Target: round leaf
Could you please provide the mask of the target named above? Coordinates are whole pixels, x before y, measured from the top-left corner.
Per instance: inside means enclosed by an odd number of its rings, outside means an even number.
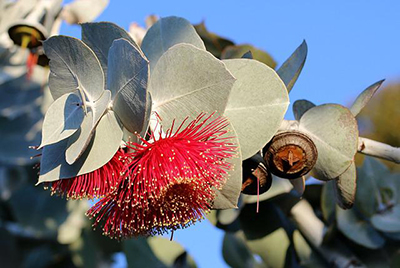
[[[336,199],[339,206],[344,209],[348,209],[352,207],[354,203],[356,194],[357,177],[355,164],[353,162],[348,169],[336,179],[334,186],[336,194]]]
[[[155,23],[147,32],[142,42],[142,50],[150,62],[151,71],[153,70],[161,56],[170,48],[176,44],[183,43],[191,44],[199,49],[206,50],[203,42],[194,29],[190,22],[183,18],[172,16],[170,17],[162,18]]]
[[[38,183],[54,181],[65,178],[70,178],[91,172],[105,165],[115,154],[120,146],[123,133],[115,116],[112,111],[108,111],[101,119],[95,131],[93,139],[84,153],[74,164],[70,165],[66,162],[64,155],[68,145],[68,138],[57,143],[43,147],[40,168],[40,175]]]
[[[69,137],[77,131],[80,126],[82,122],[84,117],[84,113],[82,107],[80,98],[74,93],[67,93],[62,96],[55,101],[49,108],[44,119],[42,130],[42,141],[40,147],[50,144],[55,143],[59,141]]]
[[[383,246],[385,240],[370,224],[358,217],[354,209],[347,210],[343,210],[339,208],[336,211],[336,215],[338,227],[341,232],[347,237],[356,243],[364,247],[371,249],[377,249]]]
[[[93,103],[91,109],[87,113],[84,118],[82,123],[78,131],[73,135],[69,138],[68,145],[65,156],[67,161],[70,165],[74,163],[83,153],[89,144],[96,127],[107,108],[110,102],[111,98],[111,92],[108,90],[106,90],[99,100]]]
[[[385,232],[400,232],[400,204],[399,204],[397,205],[396,205],[392,208],[384,212],[377,214],[373,215],[371,218],[371,222],[374,227],[379,230]]]
[[[139,50],[140,50],[137,44],[133,40],[130,35],[126,31],[115,24],[108,22],[100,22],[96,23],[86,23],[82,24],[82,41],[86,44],[93,50],[100,62],[102,67],[105,74],[107,74],[108,70],[108,56],[109,50],[114,40],[118,39],[123,38],[127,40],[134,46]]]
[[[237,154],[233,158],[228,160],[231,164],[232,168],[229,172],[229,176],[225,184],[221,190],[216,190],[216,196],[212,205],[212,209],[226,209],[237,208],[237,206],[241,190],[242,184],[242,159],[240,151],[240,145],[238,141],[236,133],[233,126],[229,125],[227,128],[231,131],[226,134],[226,135],[233,138],[231,138],[233,143],[237,145]]]
[[[103,92],[104,86],[105,84],[103,71],[99,61],[92,50],[88,46],[78,39],[65,36],[53,36],[45,41],[43,45],[46,55],[50,60],[50,68],[49,85],[53,98],[56,99],[67,93],[73,92],[77,89],[79,90],[84,101],[88,100],[93,101],[97,100]]]
[[[234,268],[251,267],[255,267],[255,260],[252,254],[243,242],[233,234],[229,233],[225,233],[223,240],[222,250],[222,254],[224,259],[229,266]]]
[[[233,85],[235,80],[222,62],[211,55],[210,53],[188,44],[178,44],[170,49],[161,57],[152,73],[150,86],[153,102],[153,109],[158,113],[162,120],[163,129],[168,129],[174,120],[181,122],[187,117],[193,119],[203,112],[210,113],[215,112],[219,115],[223,114]]]
[[[318,151],[318,159],[313,169],[314,177],[324,180],[334,179],[346,171],[351,164],[357,151],[358,143],[358,128],[357,123],[354,117],[348,109],[340,105],[334,104],[326,104],[311,108],[300,118],[299,130],[304,132],[312,139],[316,146]]]
[[[252,156],[265,146],[275,134],[280,126],[289,103],[287,91],[283,83],[274,70],[263,64],[255,60],[245,59],[234,59],[232,60],[224,60],[226,66],[236,79],[230,95],[228,101],[224,115],[227,116],[237,132],[242,152],[243,160]]]
[[[113,104],[113,110],[121,120],[124,127],[133,133],[135,132],[140,133],[143,129],[148,124],[145,120],[147,96],[147,83],[149,75],[148,62],[134,46],[125,39],[120,39],[113,42],[108,55],[108,76],[107,87],[112,93],[114,99]]]

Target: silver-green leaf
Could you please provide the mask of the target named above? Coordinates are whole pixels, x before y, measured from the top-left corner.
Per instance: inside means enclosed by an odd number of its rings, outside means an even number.
[[[67,163],[72,164],[81,156],[89,144],[96,127],[107,108],[111,100],[111,93],[109,90],[105,90],[103,94],[98,101],[94,102],[85,116],[80,127],[78,131],[73,134],[69,139],[65,157],[66,157]]]
[[[120,146],[123,133],[114,113],[112,111],[108,111],[101,119],[97,127],[92,141],[82,156],[74,164],[70,165],[65,161],[65,152],[68,146],[68,138],[57,143],[46,146],[43,148],[40,168],[40,174],[38,183],[56,181],[60,179],[72,178],[76,176],[91,172],[105,165],[116,153]]]
[[[301,72],[306,60],[308,50],[306,41],[304,40],[302,43],[293,53],[282,65],[277,71],[278,74],[286,86],[288,92],[290,92],[298,78]]]
[[[339,230],[347,237],[358,244],[364,247],[371,249],[377,249],[383,246],[385,242],[385,240],[378,231],[377,231],[367,222],[363,220],[357,215],[355,210],[352,209],[348,210],[343,210],[339,208],[336,211],[336,217]]]
[[[215,112],[219,115],[223,114],[235,79],[220,60],[217,59],[208,52],[197,48],[189,44],[178,44],[170,49],[161,57],[152,73],[150,86],[153,102],[153,110],[159,114],[162,120],[163,129],[168,129],[174,120],[181,122],[187,117],[193,119],[203,112],[210,113]]]
[[[382,84],[384,81],[385,80],[380,80],[382,81],[379,81],[370,86],[361,93],[354,102],[351,107],[350,110],[353,114],[355,116],[357,116],[361,110],[362,110]]]
[[[225,184],[221,190],[216,190],[216,196],[213,203],[212,208],[215,209],[226,209],[237,208],[237,204],[239,199],[240,194],[242,185],[242,159],[240,149],[240,145],[234,128],[231,124],[228,128],[231,131],[226,134],[228,137],[232,137],[232,143],[237,145],[237,154],[233,158],[228,160],[231,164],[232,168],[229,172],[229,176]]]
[[[301,100],[296,100],[293,104],[293,112],[295,119],[299,121],[303,114],[309,110],[310,109],[316,106],[315,104],[307,100],[303,100],[305,99]]]
[[[128,41],[124,39],[119,39],[113,42],[108,55],[108,73],[107,88],[112,91],[113,99],[113,110],[121,120],[124,127],[133,133],[135,132],[140,133],[147,124],[145,121],[147,97],[147,85],[149,74],[149,65],[147,59]]]
[[[280,126],[289,103],[288,95],[285,86],[274,70],[266,65],[255,60],[247,59],[232,59],[223,61],[229,70],[236,79],[230,95],[224,115],[227,116],[237,132],[242,152],[243,160],[252,156],[265,146],[275,134]]]
[[[55,143],[69,137],[75,133],[79,128],[83,120],[84,116],[84,112],[82,108],[82,104],[79,96],[75,93],[67,93],[62,96],[56,100],[52,104],[47,111],[44,120],[42,128],[42,141],[40,147],[41,148],[46,145],[50,144]]]
[[[55,36],[46,40],[43,45],[46,55],[50,60],[50,68],[49,85],[53,98],[56,99],[67,93],[74,92],[77,88],[80,92],[83,100],[95,101],[101,96],[105,84],[103,71],[99,61],[93,51],[88,46],[78,39],[65,36]]]
[[[355,201],[356,192],[357,178],[355,163],[353,162],[347,170],[338,177],[335,181],[334,187],[336,195],[336,199],[339,206],[343,209],[350,209],[353,205]]]
[[[170,48],[176,44],[183,43],[191,44],[200,49],[205,50],[205,46],[202,40],[199,36],[190,22],[183,18],[172,16],[170,17],[162,18],[155,23],[147,32],[142,42],[142,50],[150,62],[151,71],[153,70],[161,56]]]
[[[108,70],[108,56],[109,50],[114,40],[120,39],[122,38],[127,40],[134,46],[139,50],[140,50],[139,46],[136,44],[129,34],[124,29],[120,27],[115,24],[108,22],[100,22],[96,23],[85,23],[81,25],[82,29],[82,41],[86,44],[93,50],[100,62],[102,67],[105,74],[107,74]]]
[[[300,118],[299,130],[304,132],[312,139],[316,146],[318,151],[318,158],[313,170],[313,175],[317,178],[323,180],[327,180],[336,178],[346,171],[353,161],[354,155],[356,154],[358,145],[358,128],[357,123],[354,117],[348,109],[338,104],[326,104],[311,108]]]

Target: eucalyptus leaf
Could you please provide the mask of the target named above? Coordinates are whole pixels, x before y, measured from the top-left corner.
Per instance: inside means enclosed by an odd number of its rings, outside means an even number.
[[[228,69],[237,80],[234,84],[230,95],[228,101],[224,115],[226,115],[234,127],[238,135],[240,145],[243,159],[246,159],[252,156],[265,146],[276,133],[281,124],[290,101],[289,100],[286,88],[274,70],[256,60],[246,59],[223,60]]]
[[[53,36],[45,41],[43,44],[46,56],[50,59],[50,68],[49,85],[53,98],[56,99],[67,93],[73,92],[78,89],[82,97],[82,101],[95,101],[102,95],[105,83],[103,71],[99,61],[93,51],[88,46],[78,39],[65,36]]]
[[[202,50],[206,49],[203,42],[190,22],[183,18],[172,16],[168,17],[162,18],[155,23],[147,32],[142,42],[142,46],[141,47],[144,53],[150,62],[150,68],[153,70],[161,56],[170,48],[177,44],[182,43],[190,44]]]
[[[39,146],[41,138],[42,114],[36,105],[35,109],[28,114],[23,114],[13,120],[10,120],[0,116],[0,162],[4,164],[17,165],[25,165],[37,162],[38,158],[30,158],[38,154],[29,146]]]
[[[223,225],[228,225],[232,223],[236,220],[240,213],[240,208],[236,209],[226,209],[217,211],[218,214],[217,215],[218,222]]]
[[[357,185],[357,193],[355,202],[357,207],[365,216],[370,217],[374,215],[382,203],[379,187],[379,180],[386,180],[390,173],[385,165],[379,161],[373,158],[369,157],[365,157],[362,167],[357,170],[358,175],[359,179]]]
[[[113,109],[122,122],[123,126],[133,133],[140,133],[149,122],[145,122],[146,113],[148,113],[146,105],[147,103],[147,83],[149,75],[148,61],[142,55],[138,49],[137,49],[128,41],[124,39],[119,39],[114,41],[109,51],[108,64],[109,68],[108,73],[107,87],[111,90],[113,97]]]
[[[225,109],[235,79],[226,68],[224,64],[219,60],[213,57],[210,53],[189,44],[178,44],[170,49],[161,57],[152,73],[150,86],[150,90],[153,101],[153,110],[157,112],[162,120],[162,125],[164,129],[168,129],[174,120],[181,123],[185,118],[194,119],[202,112],[211,113],[216,112],[217,115],[222,115]]]
[[[233,158],[228,160],[231,164],[232,168],[229,172],[229,176],[225,184],[221,190],[216,190],[216,196],[212,205],[212,209],[226,209],[237,208],[238,200],[240,195],[242,184],[242,158],[240,150],[240,145],[238,141],[236,133],[233,126],[229,125],[227,128],[231,131],[226,134],[231,137],[232,143],[237,145],[237,154]]]
[[[252,254],[243,242],[233,234],[226,232],[223,239],[222,250],[222,254],[225,261],[230,267],[235,268],[250,268],[255,267],[255,260]]]
[[[258,49],[251,45],[245,44],[243,45],[237,45],[227,46],[223,51],[221,57],[221,59],[229,59],[242,58],[243,55],[249,51],[250,51],[254,59],[263,63],[274,69],[276,67],[276,63],[270,55],[266,52],[262,50]]]
[[[352,207],[355,201],[357,181],[357,177],[355,163],[352,163],[348,169],[335,180],[334,189],[335,189],[337,204],[343,209],[348,209]]]
[[[296,120],[299,121],[303,114],[309,110],[310,109],[316,106],[315,104],[307,100],[303,100],[305,99],[301,100],[296,100],[293,104],[293,113]]]
[[[351,107],[350,110],[354,116],[357,116],[360,112],[365,106],[373,96],[385,80],[381,80],[377,82],[370,86],[361,93],[354,102]]]
[[[321,195],[321,208],[323,217],[326,222],[331,223],[335,220],[336,202],[335,203],[336,197],[335,189],[334,189],[336,182],[333,180],[325,183]]]
[[[120,39],[122,38],[127,40],[135,47],[140,51],[139,47],[133,40],[129,34],[124,29],[113,23],[109,22],[99,22],[97,23],[85,23],[81,25],[82,29],[82,41],[86,44],[93,50],[100,62],[103,70],[106,75],[108,72],[108,56],[109,50],[114,40]]]
[[[382,212],[376,214],[371,217],[371,222],[372,224],[377,230],[385,232],[400,232],[400,204],[398,204],[386,211]]]
[[[84,118],[84,112],[82,108],[80,97],[74,92],[65,94],[56,100],[49,108],[44,119],[42,129],[42,140],[40,148],[46,145],[54,143],[69,137],[77,131],[81,124]]]
[[[101,118],[104,114],[110,102],[111,98],[111,92],[107,89],[100,98],[99,100],[93,103],[91,109],[86,114],[84,118],[78,131],[75,132],[69,139],[68,143],[68,147],[65,155],[67,163],[71,165],[81,156],[89,144],[94,133],[95,129]]]
[[[298,78],[302,70],[306,60],[307,56],[308,48],[305,39],[302,43],[293,53],[282,65],[277,71],[278,74],[286,86],[288,92],[290,92]]]
[[[121,128],[113,112],[109,110],[101,119],[96,129],[93,139],[84,153],[74,164],[70,165],[66,162],[64,154],[68,146],[68,138],[57,143],[43,147],[40,169],[40,174],[38,183],[55,181],[61,179],[72,178],[76,176],[91,172],[105,165],[115,154],[120,146],[123,133]]]
[[[358,143],[358,128],[357,123],[354,117],[348,109],[338,104],[326,104],[311,108],[300,118],[299,130],[302,131],[310,137],[316,145],[318,153],[318,158],[313,170],[313,176],[319,179],[324,180],[334,179],[346,171],[351,164],[357,151]]]
[[[160,261],[154,254],[145,238],[141,237],[132,239],[123,241],[123,250],[127,259],[128,264],[128,268],[147,267],[167,268],[168,266]]]
[[[374,229],[369,223],[361,219],[356,213],[355,209],[347,210],[343,210],[339,208],[336,211],[336,217],[339,230],[348,238],[358,244],[364,247],[371,249],[376,249],[380,248],[384,245],[385,241],[381,234]]]
[[[259,255],[263,261],[267,264],[267,267],[285,267],[286,255],[290,242],[288,235],[282,227],[280,227],[268,235],[260,239],[254,240],[247,240],[246,243],[249,248],[253,254]]]
[[[0,116],[6,117],[12,120],[26,113],[32,112],[41,100],[42,93],[41,88],[41,84],[35,81],[34,76],[29,82],[26,78],[27,75],[23,74],[7,81],[3,83],[0,82]],[[3,70],[0,75],[0,81],[3,74]],[[40,73],[44,76],[44,71]]]
[[[10,207],[16,220],[20,225],[28,230],[30,229],[36,237],[49,237],[56,238],[58,228],[66,219],[68,215],[66,205],[67,201],[59,198],[55,199],[50,196],[48,192],[44,191],[41,187],[35,187],[31,184],[27,184],[13,194],[9,201]]]

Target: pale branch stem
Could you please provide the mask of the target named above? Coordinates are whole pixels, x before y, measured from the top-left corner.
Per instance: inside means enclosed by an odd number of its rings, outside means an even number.
[[[398,164],[400,163],[400,148],[398,147],[393,147],[387,144],[376,141],[361,137],[359,137],[358,153],[359,152],[363,154],[372,156],[380,158],[394,162]]]
[[[311,205],[307,201],[303,199],[294,206],[291,211],[291,215],[296,224],[301,232],[313,246],[318,247],[322,244],[323,238],[325,231],[325,226],[323,222],[316,216]]]

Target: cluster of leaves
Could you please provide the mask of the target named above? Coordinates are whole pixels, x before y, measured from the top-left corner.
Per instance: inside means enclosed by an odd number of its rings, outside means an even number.
[[[295,121],[282,121],[289,101],[287,94],[293,87],[304,65],[307,53],[305,41],[275,73],[272,69],[277,65],[267,53],[248,45],[235,45],[230,41],[207,31],[203,23],[192,27],[185,19],[170,17],[159,21],[149,29],[139,48],[126,32],[113,24],[83,24],[83,42],[70,38],[56,38],[46,41],[45,50],[53,62],[53,75],[50,79],[51,95],[44,80],[46,70],[36,67],[30,80],[26,80],[26,60],[15,46],[8,46],[0,51],[2,74],[0,84],[0,149],[0,198],[0,238],[2,251],[0,261],[6,266],[29,266],[33,263],[38,267],[60,266],[67,267],[94,267],[111,264],[115,253],[125,253],[129,267],[195,267],[193,260],[180,245],[159,237],[132,239],[118,243],[102,236],[99,230],[93,232],[84,214],[88,204],[84,201],[68,201],[58,198],[51,198],[47,192],[33,186],[37,173],[32,168],[38,158],[30,159],[29,145],[42,143],[45,149],[54,146],[55,155],[62,155],[62,164],[50,153],[42,164],[41,182],[83,174],[100,166],[132,132],[141,132],[147,127],[151,96],[145,89],[149,78],[153,88],[149,89],[156,111],[162,116],[166,129],[173,119],[194,116],[201,110],[218,111],[229,118],[238,136],[243,160],[252,158],[277,132],[282,123],[289,125],[288,129],[306,133],[316,145],[319,156],[311,174],[329,183],[308,186],[303,196],[305,177],[289,181],[274,176],[269,190],[258,197],[241,194],[238,209],[213,211],[209,216],[210,221],[226,232],[222,252],[227,264],[233,267],[350,267],[355,266],[382,267],[395,267],[398,261],[399,193],[398,174],[392,174],[378,162],[368,158],[357,172],[360,179],[358,185],[354,159],[358,143],[358,129],[355,117],[366,104],[381,83],[374,84],[363,92],[350,109],[334,104],[316,106],[304,100],[294,102]],[[222,76],[231,81],[230,86],[214,88],[225,102],[219,107],[211,97],[198,106],[198,111],[190,112],[157,104],[172,96],[162,96],[160,87],[167,91],[179,85],[189,85],[188,89],[196,91],[204,81],[205,75],[211,85],[218,85]],[[223,193],[216,202],[216,208],[234,207],[242,180],[241,169],[237,168],[228,189],[235,188],[234,194]],[[78,162],[82,155],[89,154],[101,132],[111,149],[100,147],[92,161]],[[125,84],[137,89],[140,111],[132,109]],[[56,99],[44,124],[44,136],[40,135],[43,115],[52,99]],[[202,65],[189,66],[185,54],[209,63]],[[63,49],[66,45],[74,50],[76,58],[67,58]],[[90,68],[77,64],[80,56],[91,61]],[[67,60],[72,74],[62,72],[60,65]],[[196,94],[191,100],[175,103],[182,107],[200,98]],[[78,92],[54,91],[61,85],[65,89],[78,89]],[[152,76],[148,78],[147,64],[141,50],[149,61]],[[192,73],[199,74],[198,82],[193,81]],[[132,125],[131,117],[138,119],[139,125]],[[138,70],[135,74],[123,72],[132,69]],[[141,77],[142,81],[131,79],[132,75]],[[106,125],[102,129],[100,122],[107,120]],[[223,62],[211,57],[205,49]],[[355,209],[342,210],[354,204]],[[252,174],[253,169],[243,171]],[[65,148],[59,149],[60,141]],[[109,39],[104,40],[105,31]]]

